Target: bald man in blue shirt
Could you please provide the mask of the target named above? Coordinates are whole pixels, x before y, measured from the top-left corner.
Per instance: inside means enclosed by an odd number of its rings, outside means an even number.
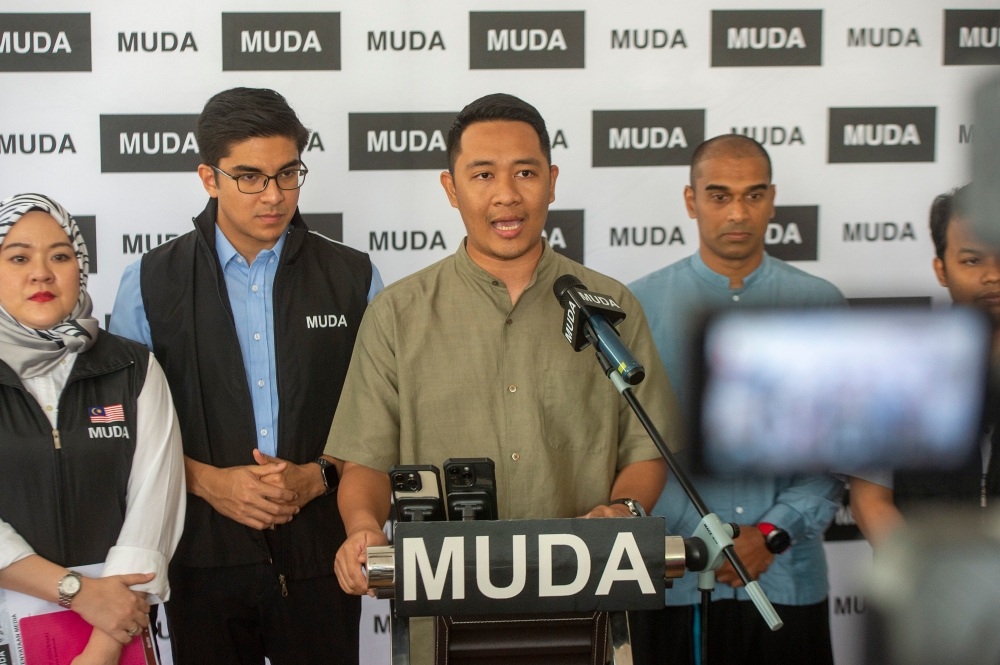
[[[662,361],[683,407],[690,407],[687,358],[694,331],[704,313],[718,309],[770,306],[842,306],[845,298],[835,286],[772,257],[763,250],[767,225],[774,216],[775,187],[771,181],[771,161],[765,149],[751,138],[725,134],[702,143],[693,154],[690,184],[683,192],[689,216],[698,220],[700,251],[629,285],[645,310]],[[772,633],[756,610],[729,562],[718,571],[710,619],[709,664],[742,663],[833,665],[829,626],[827,568],[821,537],[839,507],[842,483],[825,474],[782,477],[733,479],[695,478],[695,484],[707,504],[723,521],[742,525],[735,547],[753,577],[758,580],[786,624],[782,630]],[[647,651],[651,662],[692,663],[699,643],[694,637],[699,593],[695,574],[688,574],[666,593],[666,609],[637,618],[637,663]],[[665,518],[668,533],[689,536],[701,519],[676,482],[668,482],[653,512]]]

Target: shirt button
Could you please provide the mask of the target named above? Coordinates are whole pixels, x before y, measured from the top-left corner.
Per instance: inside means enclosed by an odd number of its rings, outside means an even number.
[[[506,324],[511,325],[513,322],[511,318],[507,318],[509,319],[506,319]]]
[[[738,514],[742,514],[744,511],[743,507],[738,506],[735,508],[735,512]]]
[[[497,286],[499,286],[499,282],[495,280],[493,280],[492,283],[492,285]]]
[[[257,334],[254,334],[254,339],[259,341],[261,337],[259,333],[255,333]]]
[[[262,387],[264,386],[264,382],[263,380],[259,380],[258,382],[258,386]]]
[[[512,393],[516,392],[516,388],[517,389],[515,385],[511,384],[508,388],[509,392]]]
[[[274,258],[271,258],[269,261],[269,263],[273,263],[274,262]]]
[[[518,461],[520,457],[520,455],[516,452],[511,455],[511,459],[514,461]]]
[[[67,363],[68,362],[64,359],[62,359],[61,362],[62,365],[66,365]]]
[[[733,301],[739,301],[739,295],[733,295],[732,298]]]
[[[242,258],[240,256],[238,259],[237,257],[237,262],[242,264],[244,262]]]
[[[267,434],[267,430],[265,429],[261,429],[260,432],[262,436],[266,436]]]
[[[53,406],[51,405],[46,405],[45,408],[45,410],[49,412],[53,411]]]
[[[257,292],[258,290],[258,286],[256,285],[252,285],[251,289],[253,292]]]

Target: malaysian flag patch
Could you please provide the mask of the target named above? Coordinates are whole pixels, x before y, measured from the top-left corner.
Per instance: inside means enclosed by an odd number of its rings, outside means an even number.
[[[89,410],[90,419],[92,423],[108,423],[125,420],[124,415],[123,408],[121,404],[102,407],[91,407]]]

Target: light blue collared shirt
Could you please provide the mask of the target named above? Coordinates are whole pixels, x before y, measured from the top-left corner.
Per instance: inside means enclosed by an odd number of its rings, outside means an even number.
[[[703,313],[717,309],[771,306],[844,306],[844,297],[834,285],[765,254],[761,265],[743,280],[742,289],[729,289],[729,278],[711,270],[697,253],[629,284],[644,309],[662,361],[681,405],[689,405],[689,349]],[[772,478],[751,477],[734,479],[693,478],[696,487],[710,510],[724,522],[755,525],[766,521],[790,533],[793,546],[777,557],[758,581],[772,603],[788,605],[810,605],[824,600],[829,589],[822,535],[839,507],[843,483],[827,475],[798,475]],[[665,517],[667,533],[689,537],[701,519],[675,479],[670,478],[652,514]],[[697,574],[688,573],[665,594],[667,606],[698,604]],[[712,599],[750,600],[745,590],[717,583]]]
[[[277,456],[279,399],[276,378],[276,359],[274,339],[273,283],[287,233],[282,235],[273,248],[261,250],[249,266],[216,224],[215,231],[216,249],[223,271],[253,405],[258,447],[264,454]],[[152,350],[151,336],[142,298],[140,278],[141,259],[127,267],[122,277],[112,313],[110,332],[144,344]],[[369,301],[385,287],[376,267],[372,263],[372,279],[368,295]]]

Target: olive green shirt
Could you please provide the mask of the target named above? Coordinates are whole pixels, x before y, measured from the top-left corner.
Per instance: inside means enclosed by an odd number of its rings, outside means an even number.
[[[563,312],[551,288],[557,278],[569,272],[575,275],[591,290],[614,297],[628,316],[618,327],[622,338],[646,369],[646,379],[634,390],[673,451],[679,448],[681,427],[675,399],[640,304],[624,285],[554,252],[544,240],[543,254],[527,288],[513,307],[506,286],[471,260],[462,241],[456,254],[390,285],[368,305],[324,453],[384,472],[395,464],[432,464],[440,468],[448,458],[488,457],[495,462],[500,519],[577,517],[608,501],[617,472],[629,464],[660,457],[642,426],[601,369],[591,348],[576,354],[561,332]]]

